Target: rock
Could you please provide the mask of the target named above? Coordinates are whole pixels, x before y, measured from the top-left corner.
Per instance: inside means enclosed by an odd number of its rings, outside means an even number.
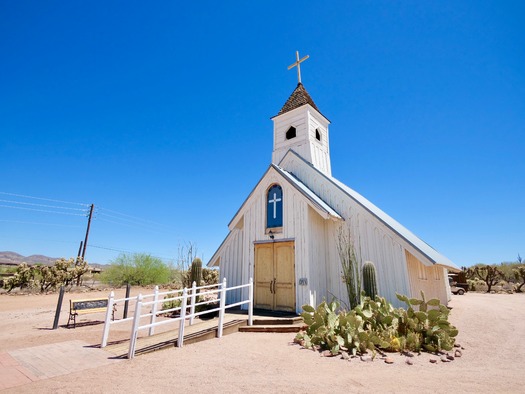
[[[429,363],[437,363],[437,359],[433,358],[432,357],[429,361],[431,362]]]
[[[350,357],[346,352],[342,352],[342,359],[349,361],[350,361]]]
[[[410,352],[407,351],[407,352],[402,353],[407,357],[414,357],[414,354]]]
[[[393,364],[394,362],[394,360],[392,358],[388,357],[386,357],[384,361],[385,361],[385,363],[389,364]]]
[[[360,357],[361,361],[366,362],[370,362],[372,361],[372,357],[368,355],[363,355]]]
[[[330,352],[332,351],[326,350],[322,352],[321,351],[321,356],[324,357],[331,357],[334,355]]]
[[[441,359],[442,362],[447,363],[451,361],[446,357],[446,356],[442,356]]]
[[[454,356],[457,358],[462,356],[462,354],[461,350],[457,349],[458,350],[455,350]]]
[[[409,365],[413,365],[414,363],[412,359],[407,357],[405,361],[405,363]]]
[[[455,359],[454,356],[447,354],[446,357],[449,361],[453,361]]]
[[[454,346],[455,348],[459,348],[462,346],[458,343],[455,343]]]

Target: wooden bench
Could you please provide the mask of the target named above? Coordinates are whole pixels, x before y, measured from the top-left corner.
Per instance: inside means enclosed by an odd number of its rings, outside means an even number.
[[[67,326],[68,328],[72,320],[74,328],[76,328],[76,316],[80,315],[92,313],[99,313],[107,311],[108,303],[108,298],[100,298],[98,299],[70,300],[70,310],[68,322]],[[114,314],[115,309],[111,312]]]

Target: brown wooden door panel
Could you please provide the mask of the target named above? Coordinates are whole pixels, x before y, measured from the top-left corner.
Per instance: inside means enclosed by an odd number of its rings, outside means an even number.
[[[274,278],[273,273],[273,249],[272,244],[262,244],[256,245],[255,252],[255,308],[273,309],[274,302],[271,290],[272,283]]]
[[[295,311],[295,263],[294,242],[274,242],[255,245],[255,307],[273,310]]]

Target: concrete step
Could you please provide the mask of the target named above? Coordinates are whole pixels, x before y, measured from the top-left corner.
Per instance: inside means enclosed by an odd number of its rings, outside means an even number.
[[[252,332],[275,333],[295,333],[300,331],[306,329],[306,325],[302,323],[295,324],[285,324],[281,325],[275,324],[265,325],[239,326],[239,332]]]
[[[254,318],[253,321],[253,325],[261,325],[265,326],[274,325],[290,325],[302,323],[302,321],[303,321],[301,317],[297,316],[298,317],[282,318]]]

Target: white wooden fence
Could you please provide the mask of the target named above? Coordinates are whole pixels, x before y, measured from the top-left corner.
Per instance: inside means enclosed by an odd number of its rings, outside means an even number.
[[[138,333],[142,329],[149,329],[148,336],[153,335],[155,327],[166,324],[179,323],[179,332],[177,346],[182,348],[184,335],[185,319],[189,319],[189,325],[194,324],[194,318],[201,315],[219,311],[219,317],[217,334],[218,338],[222,337],[225,311],[226,309],[248,304],[248,325],[253,325],[253,281],[251,277],[248,284],[241,285],[228,288],[225,277],[222,283],[197,287],[194,281],[190,289],[187,288],[160,292],[157,285],[153,294],[144,295],[140,294],[136,297],[114,299],[114,292],[110,292],[102,340],[101,347],[107,346],[110,328],[113,324],[119,324],[129,321],[133,321],[132,325],[128,355],[128,359],[134,358]],[[115,303],[131,301],[136,299],[134,317],[111,321],[111,312]],[[243,289],[248,287],[248,299],[232,304],[226,305],[226,295],[228,291]],[[197,297],[210,296],[215,294],[219,297],[219,307],[195,313],[195,307],[216,302],[214,298],[196,303]],[[157,315],[179,311],[179,317],[166,320],[157,321]],[[159,308],[159,304],[180,300],[180,306],[168,309]],[[141,326],[140,319],[149,317],[149,323]],[[151,307],[150,312],[142,313],[143,307]],[[167,295],[175,295],[170,298],[159,298]],[[153,301],[145,301],[152,297]]]

